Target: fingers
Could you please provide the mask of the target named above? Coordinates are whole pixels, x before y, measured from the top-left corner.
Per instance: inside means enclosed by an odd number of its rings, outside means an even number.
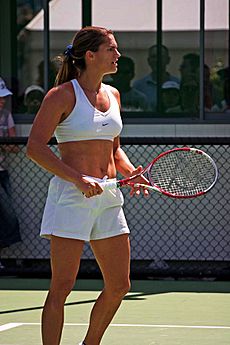
[[[148,197],[149,196],[149,192],[148,189],[144,188],[143,193],[145,197]]]
[[[97,195],[100,195],[103,191],[102,187],[96,182],[88,182],[86,188],[86,190],[84,192],[85,197],[89,198]]]
[[[133,185],[131,185],[130,197],[131,196],[138,196],[142,193],[145,197],[148,197],[149,196],[149,192],[147,188],[146,190],[146,188],[142,186],[140,187],[136,187]]]

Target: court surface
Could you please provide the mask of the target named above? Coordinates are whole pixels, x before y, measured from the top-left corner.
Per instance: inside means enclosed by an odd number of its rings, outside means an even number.
[[[124,300],[122,305],[102,341],[101,345],[230,345],[230,282],[194,281],[161,281],[157,280],[147,281],[139,281],[133,280],[131,291]],[[42,308],[50,280],[42,279],[22,279],[5,277],[0,279],[0,345],[41,345],[40,334],[40,320]],[[102,282],[98,280],[79,280],[76,284],[74,290],[69,297],[65,305],[65,325],[61,345],[77,345],[85,334],[90,310],[102,287]]]

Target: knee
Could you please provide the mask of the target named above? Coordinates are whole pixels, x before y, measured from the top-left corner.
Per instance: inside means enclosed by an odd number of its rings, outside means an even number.
[[[59,279],[51,282],[51,287],[49,293],[51,299],[58,304],[60,303],[64,303],[66,299],[72,290],[74,285],[75,281],[63,279]]]
[[[131,285],[129,280],[126,281],[120,282],[119,282],[115,285],[114,285],[109,288],[111,296],[116,299],[121,299],[130,291]]]

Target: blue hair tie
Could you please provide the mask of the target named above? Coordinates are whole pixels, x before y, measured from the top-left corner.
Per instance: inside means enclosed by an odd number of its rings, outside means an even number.
[[[69,56],[73,55],[73,45],[71,44],[67,46],[65,52],[64,50],[64,54],[65,56]]]

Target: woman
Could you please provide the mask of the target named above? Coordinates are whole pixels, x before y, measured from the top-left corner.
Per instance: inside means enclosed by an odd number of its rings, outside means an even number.
[[[115,178],[117,170],[126,177],[133,175],[141,171],[141,166],[136,170],[120,147],[119,136],[122,126],[119,109],[120,100],[118,91],[110,86],[102,83],[104,75],[117,72],[117,61],[120,56],[112,31],[97,27],[86,27],[79,31],[73,40],[73,44],[67,47],[63,63],[56,80],[56,86],[48,92],[35,119],[28,143],[28,157],[56,176],[51,181],[42,223],[41,236],[51,238],[51,258],[52,276],[51,285],[42,315],[42,336],[44,345],[59,345],[63,326],[63,312],[65,300],[74,286],[85,241],[90,241],[91,247],[101,270],[104,281],[104,288],[91,312],[89,327],[83,343],[87,345],[99,345],[102,337],[130,286],[129,276],[130,258],[129,230],[122,210],[123,198],[120,190],[104,191],[99,182]],[[56,156],[47,145],[54,132],[57,139],[61,160]],[[143,177],[139,177],[138,182],[146,181]],[[132,189],[131,194],[141,193]]]

